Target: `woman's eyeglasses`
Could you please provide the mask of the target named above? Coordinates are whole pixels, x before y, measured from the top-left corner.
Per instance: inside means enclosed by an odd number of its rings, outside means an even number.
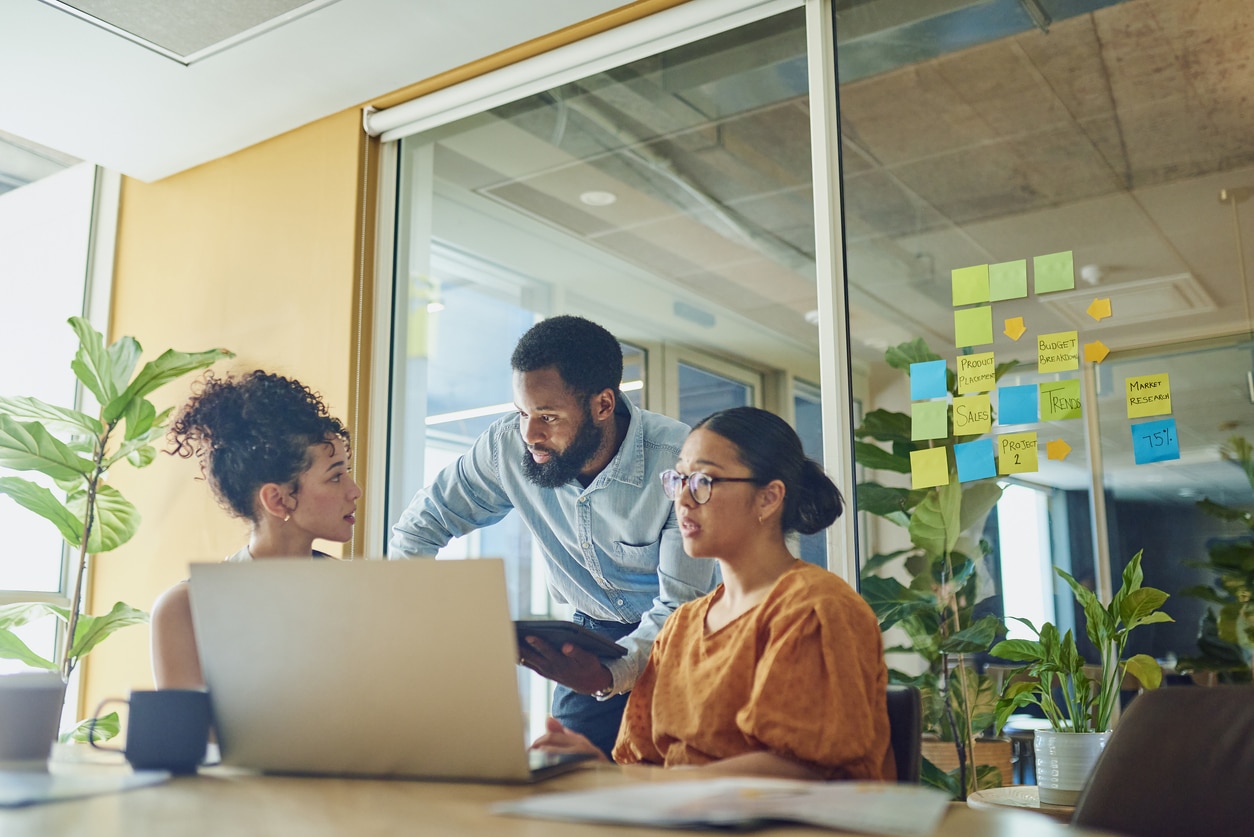
[[[760,483],[761,481],[755,478],[713,477],[703,472],[696,472],[689,474],[682,474],[670,468],[660,474],[664,493],[669,499],[674,500],[686,484],[691,495],[697,504],[704,504],[708,502],[712,494],[713,484],[721,482],[741,482]]]

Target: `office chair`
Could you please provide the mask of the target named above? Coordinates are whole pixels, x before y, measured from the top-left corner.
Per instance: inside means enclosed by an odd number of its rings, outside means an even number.
[[[1137,837],[1176,837],[1187,833],[1212,836],[1250,834],[1254,828],[1254,794],[1249,783],[1254,774],[1254,686],[1171,686],[1141,693],[1131,701],[1112,734],[1079,801],[1072,822],[1078,826],[1105,829]]]
[[[887,690],[887,708],[890,725],[890,741],[896,763],[898,783],[916,783],[920,782],[922,719],[921,696],[918,688],[908,685],[888,685]]]

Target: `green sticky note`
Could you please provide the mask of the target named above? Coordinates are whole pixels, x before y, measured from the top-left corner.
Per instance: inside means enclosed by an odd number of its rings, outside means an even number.
[[[948,437],[948,401],[936,401],[916,402],[911,404],[911,434],[912,441],[922,441]]]
[[[1027,297],[1027,266],[1026,259],[989,265],[989,301],[999,301]]]
[[[954,310],[955,342],[957,348],[962,348],[993,343],[993,330],[992,307],[987,305],[970,308]]]
[[[982,394],[955,398],[953,407],[954,435],[958,436],[979,435],[990,431],[992,414],[990,396],[986,393]]]
[[[912,481],[911,486],[914,490],[949,484],[950,480],[946,446],[910,451]]]
[[[1039,383],[1039,404],[1040,418],[1044,421],[1082,418],[1080,387],[1080,381],[1076,379],[1052,382]]]
[[[1063,252],[1034,257],[1033,269],[1034,273],[1034,287],[1037,294],[1074,289],[1074,280],[1073,257],[1071,250]]]
[[[981,303],[986,303],[990,301],[990,280],[989,265],[981,265],[951,270],[952,286],[952,298],[954,306],[960,306]]]

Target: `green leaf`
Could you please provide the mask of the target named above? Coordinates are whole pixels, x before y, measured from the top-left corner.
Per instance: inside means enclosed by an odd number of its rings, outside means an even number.
[[[1139,654],[1134,656],[1127,661],[1127,672],[1132,674],[1145,689],[1157,689],[1162,683],[1162,667],[1150,656],[1143,654]]]
[[[1205,513],[1209,515],[1223,520],[1247,522],[1250,520],[1250,513],[1239,509],[1232,508],[1212,502],[1208,499],[1204,499],[1196,503],[1197,507]]]
[[[18,421],[37,421],[50,431],[72,435],[87,435],[97,439],[103,432],[103,427],[95,418],[74,410],[58,407],[31,397],[8,397],[0,396],[0,412],[8,415]]]
[[[150,616],[145,612],[134,608],[122,602],[117,602],[109,613],[97,616],[80,615],[75,633],[75,639],[70,651],[71,658],[80,658],[86,654],[101,641],[117,630],[129,626],[148,622]]]
[[[61,503],[49,489],[18,477],[0,477],[0,494],[7,495],[24,508],[53,523],[64,539],[72,545],[81,543],[83,521]]]
[[[124,392],[109,400],[102,411],[102,419],[107,423],[112,423],[126,413],[134,399],[144,397],[161,386],[186,374],[209,366],[221,359],[234,357],[233,353],[223,349],[215,349],[194,353],[178,352],[172,349],[166,351],[155,360],[146,364]]]
[[[50,616],[56,616],[64,621],[68,612],[63,608],[43,602],[19,602],[0,607],[0,629],[9,629],[27,624],[38,619]]]
[[[977,789],[981,790],[995,788],[999,788],[1003,786],[1003,778],[1000,769],[994,765],[982,765],[976,766]]]
[[[923,785],[939,789],[949,794],[952,799],[961,799],[960,784],[957,778],[946,773],[926,758],[923,758],[921,764],[920,780]]]
[[[957,484],[952,483],[930,490],[927,496],[917,506],[911,518],[909,530],[911,542],[923,549],[931,556],[942,555],[951,552],[961,533],[961,519],[962,487]]]
[[[913,341],[897,345],[885,351],[885,361],[892,368],[908,372],[911,364],[915,363],[942,360],[940,356],[935,354],[922,338],[917,338]]]
[[[114,384],[110,358],[105,349],[102,335],[94,329],[86,319],[72,316],[68,321],[75,331],[79,340],[79,348],[71,367],[79,381],[94,395],[100,404],[106,404],[118,394]]]
[[[1146,624],[1146,619],[1152,615],[1161,615],[1166,619],[1155,619],[1154,622],[1173,621],[1167,614],[1154,614],[1169,596],[1166,592],[1154,588],[1142,587],[1126,596],[1121,603],[1119,614],[1124,623],[1125,631],[1142,624]]]
[[[901,473],[910,473],[910,461],[908,457],[902,457],[884,450],[876,445],[865,442],[854,442],[854,450],[855,460],[857,464],[869,469],[891,471]]]
[[[110,383],[112,391],[116,393],[124,390],[131,379],[143,349],[135,338],[128,336],[123,336],[109,346],[106,351],[112,378]]]
[[[1116,626],[1112,615],[1102,606],[1095,593],[1077,582],[1072,576],[1060,568],[1055,567],[1055,572],[1066,581],[1072,590],[1077,602],[1081,604],[1085,615],[1086,625],[1086,634],[1095,648],[1102,649],[1109,642],[1113,640]]]
[[[83,458],[53,436],[38,422],[20,422],[0,413],[0,465],[21,471],[37,471],[57,479],[71,479],[92,473],[93,463]]]
[[[143,397],[131,399],[123,417],[125,421],[125,431],[124,440],[129,441],[144,436],[152,429],[156,416],[156,410],[154,405]]]
[[[93,729],[93,719],[89,718],[78,722],[75,726],[61,733],[58,739],[60,743],[78,742],[83,743],[106,741],[117,736],[120,732],[120,720],[116,711],[95,719]]]
[[[884,486],[877,483],[865,482],[856,486],[855,498],[858,510],[879,516],[888,517],[897,514],[905,514],[915,507],[928,494],[927,490],[915,490]],[[905,519],[908,526],[908,515]]]
[[[941,651],[952,654],[970,654],[981,653],[988,650],[1002,627],[1000,620],[995,616],[989,615],[982,618],[973,624],[951,635],[941,643]]]
[[[993,480],[964,483],[961,495],[961,507],[959,525],[961,531],[967,531],[987,515],[1000,499],[1003,493],[1002,487]]]
[[[92,554],[110,551],[130,540],[137,531],[141,519],[137,508],[123,497],[119,491],[106,483],[101,483],[97,485],[96,502],[96,514],[87,549]],[[86,492],[78,492],[67,498],[67,505],[72,512],[81,516],[85,514]]]
[[[990,652],[993,656],[1016,662],[1041,660],[1044,653],[1042,644],[1036,641],[1020,639],[1009,639],[999,642],[993,646]]]
[[[872,576],[862,580],[862,596],[868,603],[880,622],[881,629],[885,630],[905,618],[916,612],[934,611],[936,604],[934,597],[911,590],[903,585],[897,579]]]
[[[863,578],[878,575],[878,570],[895,560],[913,551],[912,549],[906,549],[884,554],[876,554],[867,559],[863,564],[860,573]]]
[[[56,664],[37,655],[20,639],[7,628],[0,628],[0,659],[15,659],[31,667],[49,670],[56,670]]]
[[[144,445],[132,451],[127,456],[127,461],[136,468],[144,468],[150,465],[155,461],[156,451],[154,447],[150,445]]]
[[[886,442],[912,444],[912,417],[904,413],[880,409],[876,409],[865,415],[860,426],[855,432],[855,438],[871,438]]]

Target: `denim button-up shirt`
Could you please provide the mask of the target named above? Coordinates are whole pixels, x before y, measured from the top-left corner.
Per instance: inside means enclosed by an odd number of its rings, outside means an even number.
[[[707,593],[715,585],[716,561],[692,559],[684,552],[673,505],[664,495],[658,474],[674,465],[689,428],[678,421],[640,409],[619,396],[618,409],[631,415],[627,434],[616,455],[585,489],[576,479],[558,488],[542,488],[527,479],[522,464],[527,452],[515,415],[499,418],[474,443],[470,450],[439,474],[433,483],[416,495],[393,528],[388,550],[390,558],[434,554],[453,538],[499,521],[515,508],[547,558],[549,588],[553,596],[595,619],[642,624],[620,642],[629,654],[608,663],[616,693],[630,689],[647,662],[652,643],[666,618],[678,605]]]

